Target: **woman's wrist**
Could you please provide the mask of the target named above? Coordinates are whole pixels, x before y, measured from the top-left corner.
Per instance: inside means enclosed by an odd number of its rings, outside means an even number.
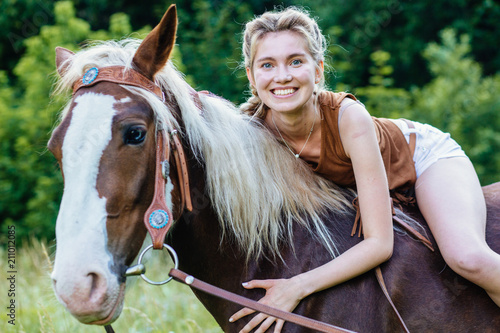
[[[314,292],[315,291],[310,288],[306,274],[308,273],[302,273],[291,278],[292,286],[297,292],[298,296],[298,300],[300,301],[302,300]]]

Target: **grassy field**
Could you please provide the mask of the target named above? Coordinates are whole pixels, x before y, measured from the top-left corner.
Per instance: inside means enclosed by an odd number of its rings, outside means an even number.
[[[28,333],[39,332],[43,333],[90,332],[102,333],[106,331],[101,327],[83,325],[71,316],[57,300],[52,289],[50,277],[53,256],[49,256],[46,244],[33,239],[29,246],[16,249],[16,278],[15,293],[16,315],[15,326],[8,324],[7,307],[11,298],[7,295],[11,284],[7,279],[7,254],[5,248],[0,249],[0,266],[3,274],[0,281],[1,303],[1,313],[0,332],[24,332]],[[133,277],[135,281],[127,288],[124,309],[119,319],[112,325],[117,333],[134,332],[172,333],[221,332],[217,324],[192,293],[189,288],[176,282],[171,282],[162,286],[152,286],[138,278]],[[160,266],[166,267],[158,260],[152,260],[147,263],[148,275],[152,279],[163,279],[160,275]]]

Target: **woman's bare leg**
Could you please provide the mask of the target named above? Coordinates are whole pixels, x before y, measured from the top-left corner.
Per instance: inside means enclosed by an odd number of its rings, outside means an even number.
[[[460,157],[439,160],[431,166],[417,179],[416,188],[416,195],[419,208],[427,222],[446,262],[456,273],[485,289],[494,302],[500,306],[500,255],[491,250],[485,241],[486,209],[484,198],[478,178],[472,164],[467,158]]]

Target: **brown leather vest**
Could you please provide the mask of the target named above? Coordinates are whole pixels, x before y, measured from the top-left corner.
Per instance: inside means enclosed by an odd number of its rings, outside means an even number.
[[[344,93],[322,92],[319,97],[319,101],[320,111],[322,115],[322,125],[321,130],[322,135],[321,150],[319,162],[314,171],[337,184],[342,186],[355,187],[355,179],[351,161],[345,152],[341,142],[338,123],[340,104],[343,99],[347,97],[357,100],[352,94]],[[416,174],[413,160],[408,143],[400,129],[391,121],[387,119],[373,117],[376,133],[388,179],[389,189],[401,192],[408,190],[416,183]]]

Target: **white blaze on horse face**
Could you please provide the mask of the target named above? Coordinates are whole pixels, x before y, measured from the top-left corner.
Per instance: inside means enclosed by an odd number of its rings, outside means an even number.
[[[112,121],[116,111],[113,106],[117,102],[113,96],[91,93],[87,93],[79,96],[75,100],[76,104],[72,111],[71,121],[64,138],[62,149],[62,163],[65,179],[64,192],[56,225],[57,250],[55,266],[52,276],[56,282],[56,292],[67,304],[69,299],[78,289],[78,278],[85,278],[89,274],[100,275],[106,282],[106,288],[117,289],[118,285],[109,268],[112,258],[106,247],[107,241],[106,222],[107,218],[106,205],[106,198],[99,196],[96,185],[101,157],[112,137]]]

